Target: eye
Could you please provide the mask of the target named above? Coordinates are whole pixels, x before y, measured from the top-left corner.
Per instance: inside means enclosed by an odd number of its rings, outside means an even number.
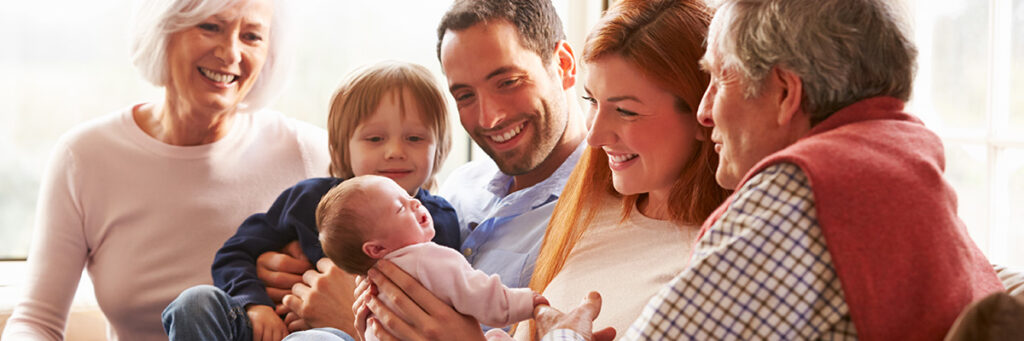
[[[512,87],[519,84],[521,79],[522,78],[516,77],[512,78],[510,78],[502,80],[498,83],[498,89]]]
[[[420,142],[425,140],[425,138],[421,136],[413,135],[406,138],[411,142]]]
[[[259,34],[255,33],[246,33],[242,35],[242,38],[247,41],[256,42],[262,41],[263,37]]]
[[[627,117],[634,117],[639,115],[635,112],[634,112],[620,108],[616,108],[616,111],[619,112],[620,116]]]
[[[462,92],[455,94],[453,94],[454,99],[455,97],[456,102],[461,103],[469,100],[473,98],[474,94],[471,92],[466,91],[468,92]]]
[[[377,136],[369,136],[363,139],[366,141],[371,142],[379,142],[383,141],[383,137]]]
[[[196,26],[202,30],[212,32],[217,32],[221,29],[220,28],[217,24],[209,23],[201,23]]]
[[[583,95],[585,96],[581,96],[582,99],[588,102],[592,105],[596,105],[597,104],[596,99],[587,95]]]

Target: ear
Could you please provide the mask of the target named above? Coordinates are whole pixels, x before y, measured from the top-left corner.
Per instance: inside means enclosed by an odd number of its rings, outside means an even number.
[[[362,251],[368,256],[373,259],[382,259],[387,253],[387,248],[377,241],[371,240],[364,243],[362,247]]]
[[[554,54],[555,62],[560,76],[562,80],[563,89],[568,89],[575,85],[577,72],[575,55],[573,49],[567,41],[561,39],[557,44]]]
[[[802,113],[801,103],[802,101],[802,81],[797,74],[787,69],[778,66],[774,66],[770,73],[771,80],[778,89],[776,100],[780,110],[777,119],[777,123],[781,126],[789,125],[798,114]]]

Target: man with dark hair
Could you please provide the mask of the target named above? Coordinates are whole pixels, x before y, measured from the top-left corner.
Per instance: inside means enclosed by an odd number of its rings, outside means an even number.
[[[550,0],[457,0],[445,15],[438,28],[437,54],[458,109],[461,123],[471,137],[489,157],[463,165],[451,173],[439,193],[453,205],[458,213],[463,253],[474,268],[499,276],[504,285],[512,288],[528,286],[547,225],[557,200],[583,150],[587,130],[585,120],[573,91],[576,80],[575,53],[565,38],[561,22]],[[348,338],[339,331],[327,329],[294,334],[296,338]],[[397,307],[416,306],[406,297],[392,297]],[[403,330],[409,334],[441,328],[423,328],[412,323],[415,327]],[[443,339],[458,340],[464,338],[446,331],[439,336]],[[401,339],[413,338],[408,335],[400,335]]]
[[[440,193],[452,203],[459,215],[463,253],[475,268],[500,276],[503,283],[510,287],[528,287],[539,248],[556,201],[579,157],[586,132],[585,123],[571,87],[576,83],[575,55],[565,38],[560,20],[549,0],[515,0],[497,1],[464,0],[455,2],[439,24],[437,52],[452,95],[456,101],[462,126],[490,158],[469,163],[452,172]]]

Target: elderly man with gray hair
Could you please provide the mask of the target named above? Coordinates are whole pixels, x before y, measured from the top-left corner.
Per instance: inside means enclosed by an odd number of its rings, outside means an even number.
[[[707,52],[701,62],[712,78],[697,115],[701,124],[713,127],[712,139],[721,158],[716,177],[720,185],[737,190],[704,224],[702,235],[686,269],[654,296],[625,335],[625,339],[942,339],[964,306],[1002,288],[990,264],[971,240],[957,214],[956,194],[943,178],[944,156],[941,140],[917,118],[901,111],[910,96],[917,52],[895,12],[886,0],[725,0],[713,5],[717,10],[710,27]],[[614,334],[607,330],[592,332],[591,322],[600,309],[600,297],[594,293],[568,315],[543,307],[537,323],[548,339],[603,339]]]

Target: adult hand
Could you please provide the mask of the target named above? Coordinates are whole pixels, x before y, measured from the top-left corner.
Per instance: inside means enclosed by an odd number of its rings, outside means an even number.
[[[484,335],[478,323],[474,318],[460,314],[451,307],[440,300],[424,287],[415,279],[389,261],[381,260],[368,272],[368,279],[376,288],[378,295],[365,295],[366,305],[373,315],[366,321],[366,328],[382,341],[391,340],[484,340]],[[384,305],[381,298],[393,303],[394,311]]]
[[[357,340],[363,340],[367,327],[367,319],[369,318],[370,312],[366,304],[370,296],[376,295],[377,293],[376,289],[366,277],[362,276],[356,276],[356,288],[354,294],[355,300],[352,306],[352,310],[355,319],[354,324],[355,329],[358,334]]]
[[[326,327],[334,327],[351,335],[355,334],[353,313],[349,308],[354,304],[353,292],[355,288],[355,282],[354,277],[337,267],[327,258],[323,258],[316,264],[319,271],[313,270],[306,271],[302,276],[303,280],[292,287],[292,294],[285,296],[284,303],[291,311],[295,313],[310,326],[315,328]]]
[[[547,305],[540,305],[535,307],[534,314],[539,336],[542,337],[551,331],[559,329],[571,329],[581,336],[586,340],[603,341],[609,341],[615,338],[616,332],[613,327],[608,327],[596,332],[592,332],[593,325],[593,321],[598,315],[600,311],[602,300],[599,293],[591,291],[579,306],[574,309],[567,314],[561,312]]]
[[[279,311],[284,296],[290,293],[294,284],[302,282],[302,274],[313,267],[303,252],[297,240],[289,243],[279,252],[271,251],[261,254],[257,259],[257,276],[266,286],[267,293],[278,307]]]

